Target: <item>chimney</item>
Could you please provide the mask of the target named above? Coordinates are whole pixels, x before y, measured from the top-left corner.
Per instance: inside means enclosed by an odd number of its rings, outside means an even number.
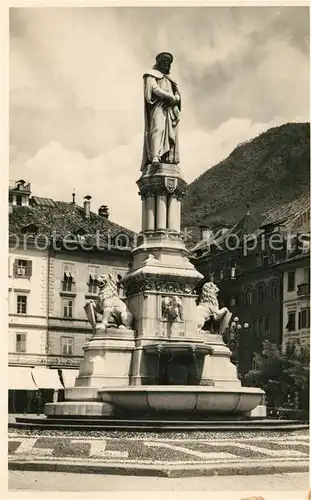
[[[84,210],[85,216],[86,218],[90,218],[90,201],[92,197],[89,195],[88,195],[84,197]]]
[[[98,215],[103,218],[108,219],[109,217],[109,211],[108,206],[104,205],[103,205],[99,207],[98,211]]]

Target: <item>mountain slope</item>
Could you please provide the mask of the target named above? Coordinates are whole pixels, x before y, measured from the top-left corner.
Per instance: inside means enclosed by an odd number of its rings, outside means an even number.
[[[250,202],[251,215],[259,220],[263,213],[279,204],[287,202],[309,192],[310,174],[310,123],[289,123],[279,127],[271,128],[252,140],[237,146],[229,157],[205,172],[188,186],[188,191],[182,205],[182,226],[189,228],[197,227],[201,224],[211,226],[220,221],[230,224],[236,223],[245,213],[245,205]]]

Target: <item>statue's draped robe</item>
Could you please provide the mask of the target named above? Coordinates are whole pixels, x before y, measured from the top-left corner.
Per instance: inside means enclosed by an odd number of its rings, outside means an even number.
[[[175,82],[168,76],[163,74],[157,70],[151,70],[144,75],[144,94],[145,108],[144,112],[145,118],[144,146],[143,150],[142,167],[151,163],[155,157],[159,158],[162,163],[179,164],[178,128],[180,108],[180,95]],[[179,97],[178,103],[173,106],[162,99],[169,95]]]

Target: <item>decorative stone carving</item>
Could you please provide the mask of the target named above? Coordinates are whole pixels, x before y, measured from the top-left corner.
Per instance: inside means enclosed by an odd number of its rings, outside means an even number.
[[[166,188],[169,193],[173,193],[176,189],[178,183],[178,179],[175,177],[165,177],[164,179],[164,183]]]
[[[137,182],[139,189],[139,193],[142,199],[152,196],[159,196],[163,195],[165,196],[169,193],[173,193],[175,198],[180,199],[186,192],[186,182],[182,178],[178,177],[172,177],[164,175],[159,175],[155,174],[152,176],[144,176],[140,178]]]
[[[174,281],[170,281],[172,278],[168,276],[145,275],[144,277],[136,277],[128,280],[125,285],[126,289],[126,295],[131,296],[140,293],[151,291],[159,292],[164,294],[167,293],[173,293],[177,295],[187,295],[194,296],[196,295],[192,287],[188,284],[184,284],[184,278],[178,279],[178,277],[174,277]]]
[[[209,323],[209,332],[222,335],[228,327],[232,314],[226,307],[219,309],[218,297],[219,289],[213,282],[204,283],[199,303],[197,307],[197,321],[198,329],[201,330],[208,321]]]
[[[162,316],[162,320],[167,321],[170,323],[177,322],[182,322],[182,314],[183,310],[181,297],[175,296],[167,296],[162,298],[161,307]]]
[[[111,274],[99,276],[98,281],[99,293],[96,301],[92,300],[87,301],[85,307],[84,307],[87,318],[91,325],[94,333],[98,329],[105,331],[109,325],[111,326],[123,328],[131,328],[133,321],[133,316],[126,305],[118,295],[117,288],[117,281]],[[101,323],[97,324],[97,313],[102,314],[102,319]]]

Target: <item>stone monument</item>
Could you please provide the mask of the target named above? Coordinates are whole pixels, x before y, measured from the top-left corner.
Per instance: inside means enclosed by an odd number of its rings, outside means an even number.
[[[203,415],[214,414],[247,414],[260,403],[263,393],[260,389],[242,387],[236,372],[236,368],[230,361],[231,352],[223,342],[222,335],[229,324],[231,314],[227,308],[219,309],[217,297],[218,289],[213,283],[205,283],[198,306],[195,287],[203,277],[190,262],[180,225],[181,201],[186,192],[186,183],[182,176],[179,164],[178,129],[181,109],[181,95],[175,81],[169,74],[173,56],[165,51],[157,56],[155,66],[143,75],[145,119],[144,144],[140,178],[137,182],[142,206],[142,226],[133,255],[133,264],[121,282],[126,294],[124,302],[118,297],[116,283],[111,275],[100,277],[98,300],[86,304],[85,310],[93,331],[93,336],[84,347],[84,357],[74,387],[67,389],[64,403],[47,403],[45,413],[50,417],[65,415],[106,417],[135,414],[171,414],[192,412]],[[201,330],[206,324],[210,330]],[[98,323],[98,314],[103,317]]]

